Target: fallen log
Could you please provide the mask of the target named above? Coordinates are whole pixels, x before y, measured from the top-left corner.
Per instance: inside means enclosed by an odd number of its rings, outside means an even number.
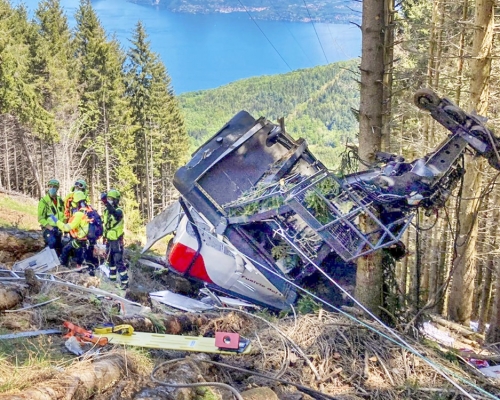
[[[94,362],[88,361],[80,363],[69,368],[61,374],[53,377],[49,381],[40,382],[37,386],[26,389],[18,393],[8,394],[0,394],[0,400],[86,400],[111,387],[124,376],[127,371],[135,371],[135,366],[121,353],[114,353],[104,358]]]
[[[500,355],[498,354],[479,354],[471,352],[465,351],[460,350],[459,353],[460,356],[466,359],[470,359],[468,358],[479,360],[483,360],[495,362],[500,362]]]
[[[436,315],[430,315],[431,320],[436,323],[452,330],[467,338],[472,337],[470,336],[477,337],[481,337],[484,336],[480,334],[471,330],[464,326],[454,322],[445,319]]]
[[[159,330],[163,333],[176,335],[191,332],[196,332],[203,326],[209,323],[210,319],[207,315],[196,314],[192,314],[169,315],[162,316],[156,315],[154,323],[149,318],[141,316],[126,317],[118,316],[114,316],[115,324],[128,324],[133,326],[135,331],[146,332],[156,332]],[[218,315],[213,317],[216,318],[221,317]]]
[[[27,253],[34,253],[40,251],[45,246],[41,231],[27,231],[14,228],[0,228],[0,251],[2,251],[11,254],[15,259],[19,259]]]

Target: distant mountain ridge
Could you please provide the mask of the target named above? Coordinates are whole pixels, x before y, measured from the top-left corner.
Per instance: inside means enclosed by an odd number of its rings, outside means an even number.
[[[284,74],[243,79],[215,89],[181,94],[178,98],[183,112],[188,133],[192,140],[192,151],[213,135],[236,113],[241,110],[246,110],[256,118],[263,116],[272,121],[284,116],[286,131],[295,138],[304,137],[316,155],[330,167],[337,166],[340,153],[344,150],[346,142],[357,142],[358,122],[353,112],[359,108],[359,89],[356,77],[359,60],[350,60],[312,68],[299,70]]]
[[[249,13],[254,19],[306,22],[345,23],[354,22],[360,25],[361,19],[361,2],[354,0],[335,1],[327,0],[309,4],[301,0],[203,0],[127,0],[137,4],[167,9],[173,12],[201,14],[216,13]]]

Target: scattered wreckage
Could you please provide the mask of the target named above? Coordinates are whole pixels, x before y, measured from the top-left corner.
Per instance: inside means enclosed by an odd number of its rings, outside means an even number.
[[[486,158],[493,167],[500,170],[499,141],[484,124],[484,118],[465,112],[446,98],[441,98],[430,90],[422,89],[415,94],[415,103],[420,109],[428,111],[432,117],[450,131],[449,135],[433,152],[408,163],[401,156],[384,153],[378,155],[379,164],[371,170],[336,177],[310,152],[304,139],[295,140],[285,132],[284,126],[275,124],[263,118],[255,119],[246,111],[239,112],[218,132],[194,153],[190,161],[176,172],[173,184],[181,194],[179,200],[147,224],[148,241],[142,252],[147,251],[156,241],[169,234],[174,234],[166,252],[170,269],[189,278],[204,282],[207,287],[271,309],[283,309],[294,303],[302,281],[328,263],[337,263],[336,268],[342,268],[360,257],[382,249],[393,251],[396,257],[404,254],[401,239],[419,207],[432,211],[443,206],[465,171],[460,162],[460,157],[469,150]],[[361,216],[371,228],[367,231],[360,226]]]
[[[158,349],[236,355],[248,354],[251,349],[250,341],[236,333],[216,331],[214,337],[208,337],[165,334],[135,331],[132,325],[126,324],[117,325],[109,324],[97,325],[90,330],[76,325],[68,321],[64,321],[63,326],[67,330],[64,335],[66,348],[74,354],[81,355],[90,350],[95,346],[102,347],[108,345],[123,345]],[[29,275],[33,274],[37,281],[88,293],[102,299],[106,299],[116,304],[122,317],[128,317],[132,318],[151,313],[150,308],[129,300],[112,292],[107,291],[94,287],[85,287],[61,279],[51,270],[60,265],[57,255],[54,250],[47,247],[40,252],[13,265],[13,269],[0,269],[0,283],[28,283]],[[200,312],[213,309],[212,305],[167,291],[150,293],[151,299],[191,312]],[[0,335],[0,341],[4,340],[65,333],[58,329],[44,329],[10,334]],[[48,301],[18,309],[3,310],[5,312],[17,312],[45,305],[61,298],[57,297]],[[190,299],[193,303],[185,302]],[[175,296],[180,298],[171,298]]]

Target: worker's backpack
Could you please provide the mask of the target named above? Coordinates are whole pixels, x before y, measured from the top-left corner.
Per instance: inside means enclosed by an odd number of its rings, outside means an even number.
[[[91,207],[92,206],[87,206],[85,213],[87,219],[89,223],[89,230],[87,236],[88,239],[94,241],[98,240],[103,234],[103,226],[102,219],[98,212]]]

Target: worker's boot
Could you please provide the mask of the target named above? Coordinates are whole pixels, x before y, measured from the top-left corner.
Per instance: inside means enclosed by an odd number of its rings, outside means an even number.
[[[120,281],[121,283],[120,288],[123,290],[127,289],[128,287],[129,280],[127,268],[124,264],[123,264],[118,267],[119,277],[120,275]]]
[[[116,266],[110,266],[109,271],[109,277],[110,281],[115,282],[116,282],[117,278],[117,270]]]
[[[94,264],[90,262],[86,261],[83,262],[83,267],[86,268],[86,269],[90,276],[95,276],[95,270],[96,268]]]

